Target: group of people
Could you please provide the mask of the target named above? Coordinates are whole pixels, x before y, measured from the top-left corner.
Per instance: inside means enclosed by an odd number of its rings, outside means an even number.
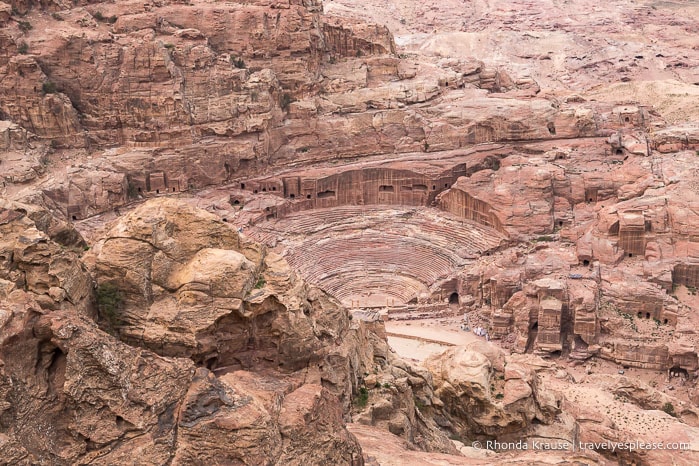
[[[481,337],[485,337],[486,341],[490,341],[489,334],[486,330],[486,329],[479,326],[480,327],[477,327],[473,328],[473,333]],[[461,326],[461,330],[467,331],[471,330],[467,323],[462,323]]]
[[[489,341],[489,335],[485,328],[483,328],[479,326],[480,327],[475,327],[473,331],[476,335],[481,337],[485,337],[486,341]]]

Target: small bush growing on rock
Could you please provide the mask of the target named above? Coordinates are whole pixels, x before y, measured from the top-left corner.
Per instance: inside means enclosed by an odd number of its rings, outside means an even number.
[[[97,288],[97,304],[99,313],[109,324],[112,327],[120,324],[121,322],[120,314],[123,309],[123,298],[121,292],[117,289],[115,285],[108,283],[104,283]]]
[[[293,97],[289,94],[285,93],[281,96],[280,101],[280,107],[285,110],[288,109],[289,105],[294,101]]]
[[[99,21],[104,21],[105,19],[104,15],[99,11],[98,11],[93,14],[93,16],[94,18]]]
[[[113,24],[117,21],[118,17],[115,15],[113,15],[109,17],[107,21],[109,22],[107,23]]]
[[[230,60],[231,63],[235,68],[242,69],[246,68],[245,61],[241,58],[237,58],[231,55]]]
[[[255,285],[255,289],[260,289],[264,287],[266,283],[264,276],[260,275]]]
[[[28,52],[28,44],[25,42],[21,42],[18,46],[18,53],[23,54],[27,54]]]
[[[62,16],[58,13],[57,12],[53,12],[51,15],[53,19],[57,20],[58,21],[62,21],[64,20]]]
[[[666,402],[662,407],[662,411],[674,417],[677,415],[674,408],[673,404],[670,402]]]
[[[30,22],[26,21],[20,21],[19,24],[19,29],[24,33],[28,32],[29,30],[33,29],[33,27]]]
[[[42,92],[45,94],[49,94],[56,93],[57,89],[56,84],[50,81],[49,81],[42,83]]]
[[[355,404],[359,407],[365,407],[368,401],[369,396],[368,389],[365,387],[360,387],[358,396],[355,400]]]

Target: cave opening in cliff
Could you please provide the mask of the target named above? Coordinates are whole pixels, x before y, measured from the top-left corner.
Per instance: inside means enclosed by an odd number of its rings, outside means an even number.
[[[551,135],[555,135],[556,133],[556,129],[554,124],[552,123],[548,123],[547,127],[549,132]]]
[[[77,216],[75,215],[73,215],[72,218],[72,220],[75,220],[73,221],[77,220]]]
[[[293,193],[289,195],[290,200],[291,199],[295,199],[295,193],[294,195]]]
[[[218,358],[216,357],[212,357],[207,359],[204,363],[205,367],[210,370],[215,370],[218,364]]]
[[[245,183],[241,183],[240,185],[240,189],[245,189]]]
[[[651,316],[650,313],[647,312],[646,314],[646,318],[649,319],[650,319]]]
[[[453,292],[449,297],[449,304],[454,305],[458,305],[459,303],[459,296],[457,292]]]
[[[617,148],[619,149],[616,149],[616,155],[623,155],[623,150],[621,148]]]
[[[319,192],[318,191],[317,196],[319,199],[330,198],[334,198],[336,194],[335,191],[330,190],[326,190],[326,191]]]
[[[689,374],[687,370],[681,367],[677,366],[674,366],[669,369],[669,376],[672,377],[681,377],[685,378],[685,379],[689,377]]]
[[[667,325],[669,321],[668,320],[667,318],[663,320],[663,324]]]
[[[588,259],[584,259],[583,261],[583,265],[585,266],[589,266],[590,265],[590,261]]]

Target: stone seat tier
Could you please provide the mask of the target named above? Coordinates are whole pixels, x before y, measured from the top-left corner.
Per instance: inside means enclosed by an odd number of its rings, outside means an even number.
[[[343,302],[371,291],[394,297],[397,304],[403,304],[426,290],[432,284],[453,274],[464,261],[450,251],[416,238],[377,232],[369,232],[351,237],[334,237],[318,241],[310,240],[288,251],[286,256],[291,266],[297,270],[306,280],[317,285]]]

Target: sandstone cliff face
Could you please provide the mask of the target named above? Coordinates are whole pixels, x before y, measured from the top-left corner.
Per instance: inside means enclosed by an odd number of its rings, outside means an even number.
[[[319,462],[362,464],[361,451],[354,437],[345,430],[343,420],[357,382],[355,376],[368,358],[358,340],[368,338],[362,325],[351,327],[347,314],[316,290],[302,293],[306,287],[276,260],[264,257],[259,246],[241,241],[233,229],[188,205],[167,200],[148,205],[113,229],[127,245],[123,255],[111,254],[112,262],[97,261],[98,275],[97,301],[102,320],[107,312],[113,330],[141,324],[141,332],[122,330],[124,340],[151,347],[166,358],[151,351],[127,345],[99,329],[91,319],[91,280],[75,253],[64,250],[37,227],[17,205],[3,210],[4,242],[0,339],[2,363],[3,460],[15,464],[68,464],[96,460],[113,464],[132,461],[134,450],[146,462],[184,464],[198,462],[260,464],[300,464],[311,458]],[[178,318],[179,328],[167,329],[167,306],[157,306],[139,317],[133,310],[147,302],[141,285],[160,287],[151,272],[167,281],[165,270],[174,270],[185,282],[176,287],[182,293],[180,313],[194,315],[191,305],[197,284],[210,284],[211,299],[195,299],[210,305],[197,308],[195,321]],[[254,290],[252,282],[230,280],[234,269],[251,275],[258,267],[233,249],[213,249],[207,246],[235,247],[268,267],[263,271],[268,282],[245,301],[245,309],[226,307],[220,303],[241,303],[242,298],[233,295],[246,287]],[[107,306],[104,284],[121,271],[124,275]],[[138,268],[126,269],[118,259],[136,253],[135,260],[143,259]],[[150,256],[134,249],[138,243],[162,250]],[[263,371],[265,359],[270,370],[261,373],[238,370],[234,367]],[[205,359],[211,370],[226,365],[218,376],[202,365]],[[167,290],[149,294],[157,304]],[[99,254],[114,246],[110,236]],[[164,262],[169,264],[146,270],[144,265]],[[246,336],[251,327],[260,333]],[[58,229],[43,222],[53,234]],[[134,271],[150,273],[146,279]],[[289,310],[282,303],[298,306]],[[304,326],[300,319],[313,320]]]
[[[585,441],[652,439],[644,429],[652,425],[664,440],[694,441],[696,434],[697,319],[696,288],[699,284],[697,176],[697,5],[575,2],[444,2],[272,0],[121,3],[14,0],[0,3],[0,421],[0,462],[24,464],[128,463],[136,453],[147,463],[322,464],[459,464],[463,457],[480,464],[548,461],[665,463],[660,452],[560,452],[544,455],[479,452],[469,446],[473,440],[546,439]],[[377,308],[389,319],[429,318],[486,329],[492,342],[452,348],[421,363],[404,361],[391,351]],[[677,462],[697,463],[691,446]],[[448,346],[428,331],[426,345]]]

